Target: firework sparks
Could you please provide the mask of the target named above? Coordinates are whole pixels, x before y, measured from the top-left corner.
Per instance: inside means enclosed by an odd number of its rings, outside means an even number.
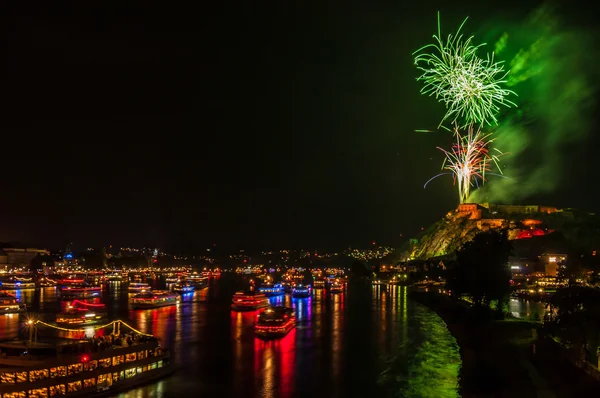
[[[480,180],[482,185],[486,180],[486,174],[494,175],[504,177],[498,163],[503,153],[496,149],[490,151],[490,144],[495,140],[490,138],[492,133],[483,134],[480,129],[475,130],[471,123],[466,132],[462,133],[457,126],[454,131],[456,139],[455,144],[448,150],[438,147],[445,155],[445,159],[442,165],[443,172],[433,177],[425,183],[424,188],[435,178],[445,175],[452,175],[458,190],[460,203],[465,203],[468,201],[472,187],[478,187]],[[492,173],[492,166],[495,166],[499,173]]]
[[[504,66],[502,62],[494,62],[494,53],[488,54],[485,59],[477,56],[478,49],[486,44],[472,45],[473,35],[464,41],[461,30],[467,19],[463,21],[455,35],[450,34],[445,41],[442,39],[439,12],[438,14],[438,34],[433,36],[436,42],[422,47],[413,53],[415,56],[414,63],[423,74],[416,79],[425,83],[420,93],[434,97],[446,105],[446,113],[441,122],[440,126],[446,121],[458,123],[461,127],[465,127],[472,123],[493,125],[497,124],[496,114],[500,111],[500,106],[510,107],[516,105],[505,97],[516,93],[501,87],[509,71],[504,71]]]

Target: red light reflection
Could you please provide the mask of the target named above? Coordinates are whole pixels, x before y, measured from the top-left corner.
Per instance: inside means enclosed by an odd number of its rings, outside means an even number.
[[[254,369],[257,385],[261,396],[268,397],[288,397],[292,396],[295,390],[295,373],[296,351],[296,329],[294,328],[284,337],[280,339],[264,341],[256,337],[254,343]]]

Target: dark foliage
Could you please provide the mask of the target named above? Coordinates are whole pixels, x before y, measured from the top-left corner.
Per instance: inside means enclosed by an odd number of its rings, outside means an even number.
[[[500,306],[507,301],[510,291],[510,271],[508,265],[508,259],[511,252],[511,244],[508,239],[506,231],[488,231],[476,235],[474,239],[464,244],[461,249],[457,252],[456,261],[448,266],[446,287],[456,297],[467,296],[471,297],[476,306],[488,306],[492,301],[497,300]]]
[[[550,298],[549,303],[552,309],[557,311],[545,321],[545,327],[551,334],[559,338],[564,345],[571,348],[573,353],[581,356],[595,364],[597,363],[597,351],[600,344],[600,290],[587,287],[572,286],[560,290]]]

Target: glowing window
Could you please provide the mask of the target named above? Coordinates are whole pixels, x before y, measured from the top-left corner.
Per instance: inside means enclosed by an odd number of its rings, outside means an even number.
[[[95,377],[93,378],[85,379],[84,382],[84,388],[87,388],[92,387],[96,385],[96,379]]]
[[[76,382],[72,382],[68,383],[68,387],[67,388],[68,392],[74,392],[79,391],[82,389],[82,385],[81,381],[74,381]]]
[[[26,371],[22,371],[20,372],[16,372],[16,382],[18,383],[22,382],[26,382],[28,377],[28,372]]]
[[[34,398],[47,398],[48,396],[48,389],[46,388],[38,388],[40,389],[29,390],[28,393],[28,397]]]
[[[72,375],[79,373],[83,371],[83,364],[79,363],[77,364],[73,364],[68,366],[68,374],[69,376]]]
[[[64,395],[66,394],[66,387],[64,384],[60,384],[60,385],[51,386],[49,389],[49,396]]]

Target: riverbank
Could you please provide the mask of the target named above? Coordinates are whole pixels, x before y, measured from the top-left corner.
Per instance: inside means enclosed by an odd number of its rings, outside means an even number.
[[[446,296],[439,294],[420,292],[411,292],[411,296],[417,301],[436,311],[445,322],[459,345],[462,362],[459,384],[459,392],[463,398],[478,397],[539,397],[539,390],[545,390],[535,376],[531,378],[531,369],[527,366],[526,353],[522,348],[535,340],[537,325],[529,322],[500,321],[481,322],[474,319],[470,306],[464,302],[453,300]]]
[[[511,319],[485,322],[475,319],[472,309],[466,302],[458,301],[441,294],[412,291],[411,295],[416,301],[434,310],[445,322],[459,345],[462,362],[459,384],[459,390],[462,398],[479,397],[533,397],[556,398],[595,396],[600,389],[600,382],[569,362],[558,347],[547,339],[538,339],[541,325],[537,323]]]

